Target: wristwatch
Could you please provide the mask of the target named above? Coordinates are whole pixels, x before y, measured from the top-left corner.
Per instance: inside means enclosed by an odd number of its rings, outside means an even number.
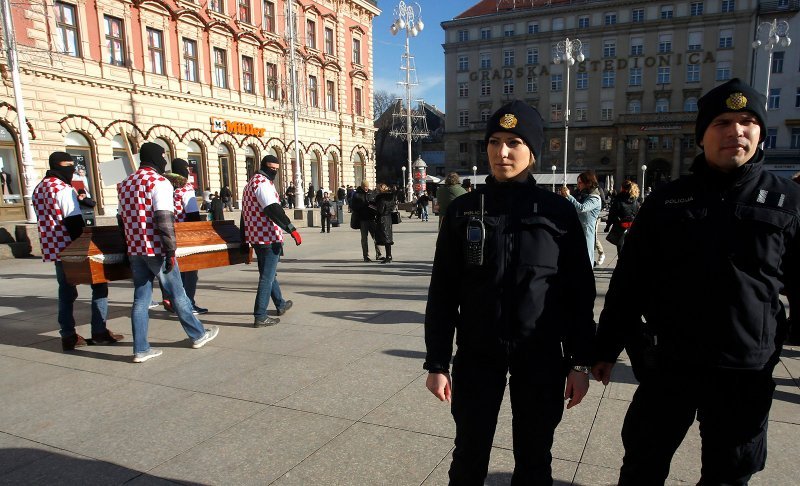
[[[572,370],[578,372],[584,373],[588,375],[591,371],[591,367],[589,366],[579,366],[575,365],[577,366],[572,366]]]

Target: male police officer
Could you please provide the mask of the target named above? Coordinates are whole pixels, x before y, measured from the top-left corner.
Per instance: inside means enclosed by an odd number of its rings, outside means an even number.
[[[619,485],[663,484],[668,474],[671,459],[697,414],[702,442],[701,484],[742,485],[765,466],[767,418],[775,385],[771,377],[786,331],[786,315],[778,294],[785,291],[791,304],[800,305],[797,298],[800,209],[800,186],[771,174],[763,168],[764,155],[758,145],[766,135],[765,97],[737,78],[707,92],[699,101],[695,137],[703,152],[695,158],[690,175],[656,190],[646,199],[628,235],[609,287],[598,330],[597,362],[593,369],[595,378],[607,384],[615,360],[625,345],[635,374],[640,383],[625,418],[622,435],[625,452]],[[665,254],[673,255],[669,263],[662,262]]]

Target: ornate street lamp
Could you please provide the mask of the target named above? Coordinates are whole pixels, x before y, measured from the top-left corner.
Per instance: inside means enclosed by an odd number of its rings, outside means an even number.
[[[476,175],[477,170],[477,166],[475,165],[472,166],[473,176],[472,185],[475,186],[477,186]]]
[[[756,40],[752,43],[752,47],[756,49],[763,46],[764,50],[768,52],[768,57],[766,83],[765,93],[766,103],[765,108],[769,109],[769,89],[773,55],[773,50],[778,44],[782,47],[787,47],[791,44],[791,39],[788,35],[789,25],[785,20],[779,20],[775,19],[771,22],[763,22],[758,25],[756,32]],[[766,42],[761,42],[763,37]]]
[[[407,194],[407,189],[406,191],[407,185],[407,181],[405,177],[406,171],[407,170],[405,166],[401,166],[401,168],[403,175],[403,182],[404,194]]]
[[[646,172],[647,168],[646,164],[641,166],[642,174],[641,197],[644,198],[646,187]]]
[[[556,46],[556,55],[552,61],[556,64],[560,64],[563,60],[565,63],[565,84],[564,88],[565,92],[564,123],[564,179],[563,183],[566,187],[567,173],[569,112],[570,68],[576,62],[582,62],[586,59],[582,52],[582,42],[578,39],[571,40],[567,37],[564,41],[560,41]]]
[[[557,168],[557,166],[556,165],[552,165],[551,168],[553,177],[552,182],[552,192],[556,193],[555,192],[555,172]]]

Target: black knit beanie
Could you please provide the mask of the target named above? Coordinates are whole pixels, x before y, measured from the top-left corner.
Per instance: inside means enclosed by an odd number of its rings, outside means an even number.
[[[735,78],[709,91],[698,100],[698,111],[695,132],[697,145],[701,145],[704,134],[713,120],[721,114],[728,112],[739,112],[746,111],[752,113],[757,119],[761,128],[759,142],[763,141],[766,135],[766,110],[765,106],[766,100],[765,96],[738,78]]]
[[[71,155],[65,152],[58,151],[50,154],[49,159],[49,165],[50,169],[57,169],[60,162],[68,161],[72,161],[73,159]]]
[[[486,143],[495,132],[509,132],[521,137],[537,159],[540,156],[544,140],[543,129],[543,119],[537,110],[524,102],[517,100],[502,107],[494,113],[487,123],[485,137]]]
[[[181,176],[188,179],[189,175],[188,164],[186,160],[178,158],[172,160],[171,167],[172,172]]]

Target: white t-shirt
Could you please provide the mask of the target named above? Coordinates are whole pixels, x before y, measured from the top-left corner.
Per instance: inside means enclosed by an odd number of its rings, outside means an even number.
[[[259,184],[256,189],[255,194],[260,207],[262,209],[272,204],[280,204],[277,192],[272,181],[269,181],[265,184]]]
[[[163,178],[160,180],[155,181],[152,197],[153,201],[153,211],[168,211],[173,214],[174,210],[173,187],[169,181]]]
[[[61,212],[62,220],[70,216],[81,215],[81,212],[78,199],[77,194],[73,187],[68,185],[67,187],[56,194],[56,202]]]

